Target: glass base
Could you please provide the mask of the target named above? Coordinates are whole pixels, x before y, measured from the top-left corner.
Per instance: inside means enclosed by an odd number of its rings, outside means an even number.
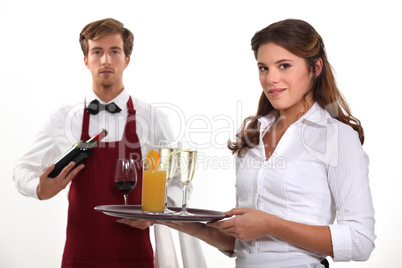
[[[191,213],[185,212],[180,212],[174,215],[179,216],[183,216],[187,217],[192,216],[196,216],[196,215]]]
[[[163,212],[163,214],[173,215],[177,215],[178,213],[178,212],[171,210],[168,208],[166,206]]]
[[[152,215],[160,215],[164,214],[164,211],[160,212],[156,212],[146,211],[143,210],[142,212],[143,214]]]

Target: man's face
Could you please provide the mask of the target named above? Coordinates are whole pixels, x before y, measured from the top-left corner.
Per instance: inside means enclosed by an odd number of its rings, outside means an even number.
[[[122,78],[123,72],[128,65],[131,57],[125,55],[123,47],[123,38],[121,34],[110,34],[95,41],[93,40],[88,40],[88,56],[84,58],[85,65],[91,72],[93,80],[93,87],[107,89],[105,88],[120,90],[123,88],[123,83]]]

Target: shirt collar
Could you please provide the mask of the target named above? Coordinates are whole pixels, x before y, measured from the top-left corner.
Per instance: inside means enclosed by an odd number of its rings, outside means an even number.
[[[86,106],[88,106],[90,102],[96,99],[97,100],[101,103],[103,104],[107,104],[113,102],[117,105],[122,109],[124,109],[124,106],[125,108],[129,98],[129,95],[127,91],[127,90],[123,89],[123,91],[117,96],[109,102],[108,103],[104,103],[95,93],[95,92],[91,90],[91,92],[87,95],[86,100]]]

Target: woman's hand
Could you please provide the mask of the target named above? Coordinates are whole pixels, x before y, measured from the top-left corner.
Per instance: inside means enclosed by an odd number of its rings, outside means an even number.
[[[278,221],[280,221],[280,218],[262,211],[249,208],[236,208],[224,213],[227,217],[236,216],[231,219],[221,221],[217,222],[208,223],[207,225],[213,227],[218,228],[224,231],[228,234],[238,239],[245,241],[249,241],[263,236],[272,233]]]
[[[118,219],[117,222],[120,223],[136,228],[143,230],[147,228],[152,225],[153,225],[152,223],[147,221],[141,220],[132,219],[124,218],[120,218],[122,219]]]

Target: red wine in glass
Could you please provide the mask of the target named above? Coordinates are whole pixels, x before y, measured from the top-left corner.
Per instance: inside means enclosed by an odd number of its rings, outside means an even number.
[[[118,159],[116,163],[115,172],[115,182],[117,187],[123,192],[124,200],[124,204],[127,205],[127,197],[130,191],[135,188],[135,187],[137,183],[137,176],[135,163],[133,159]]]
[[[116,184],[119,189],[120,190],[125,194],[127,195],[136,185],[137,182],[135,181],[124,182],[120,181],[116,181]]]

